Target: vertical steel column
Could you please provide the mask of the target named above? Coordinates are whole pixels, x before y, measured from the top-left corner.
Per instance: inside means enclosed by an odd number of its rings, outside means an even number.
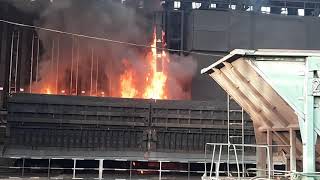
[[[180,50],[180,55],[183,55],[184,45],[184,10],[182,10],[180,11],[181,15],[181,19],[180,23],[181,22],[180,31],[181,35],[180,33],[180,48],[181,52]]]
[[[49,157],[48,164],[48,176],[47,174],[48,179],[50,179],[50,175],[51,163],[51,159]]]
[[[242,130],[242,136],[241,134],[242,138],[241,137],[242,141],[242,151],[241,155],[242,169],[242,177],[245,177],[245,165],[244,161],[245,151],[244,143],[245,145],[245,136],[244,129],[245,131],[244,124],[244,110],[242,107],[241,112],[241,119],[242,123],[241,121],[242,127],[241,126]]]
[[[296,161],[297,160],[296,153],[296,140],[297,136],[296,135],[296,131],[291,128],[290,129],[290,170],[291,172],[295,172],[297,170],[297,166]]]
[[[163,35],[162,37],[163,29],[163,21],[165,13],[161,11],[155,13],[155,25],[156,43],[156,48],[158,49],[155,49],[157,57],[156,58],[156,68],[157,72],[162,72],[163,68],[162,65],[163,61],[162,57],[163,45]]]
[[[98,85],[99,71],[99,58],[97,55],[96,69],[96,86],[95,84],[96,88],[95,86],[96,92],[96,96],[98,96]]]
[[[267,144],[269,147],[269,153],[271,168],[271,176],[273,176],[273,157],[272,138],[273,140],[272,135],[272,133],[268,128],[267,133]]]
[[[91,61],[90,77],[90,97],[92,95],[93,85],[93,66],[94,60],[93,62],[94,56],[94,50],[92,47]]]
[[[23,178],[24,174],[25,162],[25,158],[22,158],[22,171],[21,175]]]
[[[73,176],[72,179],[76,179],[76,159],[74,157],[73,161],[74,160],[73,172]]]
[[[15,90],[15,94],[17,91],[17,82],[18,76],[17,78],[18,74],[18,70],[19,58],[19,54],[20,38],[20,33],[18,30],[17,35],[18,33],[17,40],[16,52],[16,56],[15,60],[16,58],[15,65],[15,88],[14,86]]]
[[[70,88],[69,92],[70,90],[69,94],[72,95],[73,81],[73,71],[74,57],[74,36],[72,36],[72,44],[71,61],[70,76]]]
[[[130,176],[130,180],[131,180],[132,176],[132,161],[130,161],[130,171],[129,172]]]
[[[8,58],[8,50],[7,48],[9,44],[10,36],[8,32],[8,25],[6,24],[1,24],[0,27],[1,34],[0,51],[0,87],[4,88],[1,90],[0,91],[0,110],[6,106],[6,95],[8,91],[8,72],[9,68],[8,67],[10,58]]]
[[[57,45],[57,55],[56,60],[57,58],[56,63],[56,80],[55,84],[56,88],[56,94],[59,94],[59,84],[58,86],[59,80],[59,66],[60,50],[60,36],[58,36]]]
[[[290,171],[292,172],[296,171],[296,133],[291,127],[290,129]]]
[[[318,69],[318,65],[319,59],[307,58],[306,63],[305,87],[304,91],[305,95],[304,102],[305,106],[304,111],[305,109],[304,115],[305,113],[305,122],[302,135],[303,142],[303,172],[306,173],[314,173],[316,169],[315,168],[315,163],[316,159],[315,152],[315,128],[314,124],[315,120],[315,112],[314,114],[315,108],[314,110],[315,104],[315,97],[313,94],[313,81],[316,75]],[[304,179],[313,179],[315,178],[307,177]]]
[[[101,180],[103,179],[103,162],[104,160],[103,159],[99,159],[99,175],[98,179]]]
[[[159,180],[161,180],[162,176],[162,161],[158,162],[160,163],[159,167],[160,165],[159,174]]]
[[[108,68],[107,66],[108,72],[107,74],[108,78],[108,86],[107,88],[108,94],[111,98],[112,96],[111,81],[112,71],[111,73],[112,69],[112,64],[113,64],[111,59],[109,64],[108,62]]]
[[[78,78],[79,74],[79,66],[80,52],[80,39],[78,38],[76,42],[77,42],[77,54],[76,69],[76,83],[75,81],[76,89],[75,87],[76,91],[76,95],[78,95],[78,80],[79,76]]]
[[[190,162],[188,162],[188,180],[190,179]]]
[[[33,33],[32,40],[31,55],[30,70],[30,77],[29,88],[29,92],[32,93],[32,87],[33,73],[33,68],[34,54],[34,35]]]
[[[265,148],[258,147],[257,149],[256,147],[256,165],[257,169],[260,169],[257,172],[257,176],[265,176],[266,174],[266,165],[267,161],[268,161],[266,152]],[[253,123],[255,132],[256,142],[259,145],[268,143],[267,142],[266,133],[259,131],[258,127],[260,126],[254,122]]]
[[[8,88],[9,95],[11,93],[12,79],[12,74],[13,58],[13,54],[14,42],[15,32],[12,32],[11,43],[10,57],[9,70],[9,78],[8,82],[9,82],[8,86],[9,90]]]
[[[52,40],[51,53],[50,69],[50,73],[53,75],[54,70],[53,69],[54,65],[53,60],[54,62],[54,40]]]
[[[231,143],[230,140],[230,96],[231,95],[227,94],[227,138],[228,142],[226,143],[230,144]],[[230,145],[228,145],[227,150],[227,176],[231,175],[230,174],[230,169],[229,165],[230,161]]]
[[[37,44],[37,57],[36,62],[37,60],[36,67],[36,82],[38,82],[39,78],[38,79],[39,75],[39,63],[40,49],[40,38],[38,35]]]

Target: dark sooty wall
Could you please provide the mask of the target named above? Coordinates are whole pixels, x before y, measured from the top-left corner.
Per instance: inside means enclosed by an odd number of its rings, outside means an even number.
[[[315,50],[320,49],[320,37],[318,34],[320,27],[320,17],[309,17],[291,16],[264,14],[253,12],[246,12],[230,10],[192,10],[186,17],[186,28],[184,41],[187,50],[205,52],[221,55],[226,54],[234,49],[261,49],[265,48],[276,49],[298,49]],[[192,86],[192,98],[196,100],[210,100],[214,101],[218,104],[222,105],[226,105],[226,96],[223,90],[207,75],[200,75],[200,70],[215,62],[220,57],[215,57],[200,55],[192,55],[198,64],[197,74],[194,78]]]
[[[115,98],[107,98],[72,96],[38,95],[28,94],[16,94],[9,98],[8,115],[8,142],[3,155],[8,156],[75,156],[75,152],[85,152],[80,156],[87,156],[96,157],[100,156],[117,158],[123,152],[125,157],[130,156],[142,159],[146,152],[203,154],[205,142],[227,142],[226,112],[225,108],[218,107],[214,103],[202,101],[181,101],[129,99]],[[246,143],[254,143],[254,135],[251,122],[246,115]],[[231,120],[238,120],[241,116],[241,112],[234,112],[231,116]],[[230,133],[238,136],[241,131],[240,126]],[[196,157],[183,155],[182,159],[191,159]],[[180,158],[174,156],[170,158]]]

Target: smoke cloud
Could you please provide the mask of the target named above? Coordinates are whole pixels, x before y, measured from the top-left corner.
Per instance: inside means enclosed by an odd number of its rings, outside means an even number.
[[[148,75],[148,69],[144,60],[151,48],[144,48],[89,39],[73,36],[55,33],[42,30],[37,30],[44,52],[41,56],[40,61],[40,80],[32,85],[33,92],[38,92],[51,91],[47,93],[60,93],[64,91],[69,94],[75,94],[98,95],[102,93],[108,96],[120,97],[120,77],[129,67],[135,70],[135,79],[136,87],[140,92],[145,85],[144,77]],[[151,44],[153,36],[153,32],[152,21],[146,17],[144,13],[138,13],[136,9],[125,6],[121,3],[109,0],[55,0],[43,9],[42,8],[39,18],[34,24],[42,27],[91,36],[106,38],[122,41],[140,44]],[[191,82],[196,70],[196,62],[190,57],[185,57],[173,55],[168,55],[170,60],[166,69],[168,74],[166,90],[170,99],[191,99]],[[17,8],[22,8],[20,4],[16,3]],[[130,66],[123,62],[124,60],[129,62]]]

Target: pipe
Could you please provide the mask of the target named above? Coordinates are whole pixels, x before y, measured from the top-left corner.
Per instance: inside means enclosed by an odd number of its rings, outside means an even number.
[[[53,71],[54,73],[53,69],[53,65],[54,53],[54,40],[52,40],[52,44],[51,51],[52,55],[51,53],[51,60],[50,64],[51,70],[50,71],[53,76]]]
[[[210,178],[212,178],[212,174],[214,161],[215,151],[216,147],[214,144],[212,155],[211,165],[210,170]],[[207,172],[206,175],[207,177]]]
[[[59,65],[60,51],[60,37],[59,35],[57,42],[57,53],[56,68],[56,94],[59,94],[58,84],[59,76]]]
[[[227,136],[228,144],[232,143],[230,141],[230,96],[231,95],[227,94],[227,111],[228,109],[227,116]],[[230,168],[229,163],[230,165],[230,145],[228,145],[227,148],[227,176],[230,176]]]
[[[11,89],[12,81],[11,83],[12,79],[12,72],[13,56],[13,52],[14,40],[15,32],[12,32],[11,47],[10,58],[9,77],[9,94],[11,93]]]
[[[73,81],[73,70],[74,56],[74,36],[72,36],[72,50],[71,54],[72,52],[71,57],[71,63],[70,78],[70,95],[72,95]]]
[[[80,52],[79,53],[80,49],[79,51],[80,46],[79,39],[76,41],[78,42],[77,45],[77,56],[76,71],[76,96],[78,93],[78,78],[79,68],[78,70],[79,66],[79,60],[80,56],[79,58],[80,54],[79,56]]]
[[[20,32],[18,32],[17,46],[16,49],[16,60],[15,64],[16,62],[15,67],[15,92],[17,92],[17,82],[18,68],[19,53],[20,38]]]
[[[40,53],[39,55],[40,45],[40,38],[38,35],[37,48],[37,57],[36,62],[37,60],[36,65],[36,82],[38,82],[39,72],[39,57]]]
[[[90,77],[90,96],[92,96],[92,92],[93,88],[92,90],[93,86],[93,65],[94,53],[94,49],[92,48],[91,64]]]
[[[34,35],[33,33],[32,40],[31,56],[30,71],[30,80],[29,84],[30,82],[29,87],[29,92],[32,93],[32,86],[33,72],[33,67],[34,53]]]
[[[220,164],[222,149],[222,145],[220,145],[219,154],[218,162],[216,166],[216,179],[219,179],[219,172]],[[229,147],[229,144],[228,145]]]
[[[99,66],[99,57],[97,56],[96,70],[96,95],[98,95],[98,80]]]

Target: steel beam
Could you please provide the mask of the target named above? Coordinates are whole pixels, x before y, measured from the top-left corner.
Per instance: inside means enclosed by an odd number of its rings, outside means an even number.
[[[261,111],[263,111],[249,100],[249,99],[243,92],[239,91],[239,87],[234,84],[221,70],[215,69],[214,68],[215,73],[211,74],[211,75],[221,86],[225,88],[226,91],[234,97],[236,97],[234,99],[243,101],[241,102],[236,102],[238,103],[248,112],[252,112],[251,116],[255,118],[253,119],[259,120],[260,123],[265,124],[265,126],[269,127],[273,127],[273,123],[269,121],[264,121],[268,119],[262,114],[260,114]],[[262,118],[262,119],[260,118],[261,116]]]
[[[316,169],[315,168],[315,159],[316,161],[315,152],[315,146],[316,138],[314,122],[315,122],[315,112],[314,114],[315,108],[315,98],[316,98],[313,94],[313,81],[317,72],[318,69],[317,64],[319,60],[311,58],[307,58],[306,63],[305,81],[305,85],[304,90],[305,96],[304,101],[305,99],[305,113],[304,111],[305,116],[304,123],[304,128],[300,130],[304,132],[302,133],[303,149],[303,173],[314,173]],[[312,180],[315,178],[309,177],[304,177],[305,180]]]
[[[273,168],[274,170],[273,161],[273,147],[272,149],[273,141],[273,135],[271,130],[268,130],[267,133],[267,145],[269,145],[269,155],[271,158],[270,157],[271,171],[271,176],[273,176]]]
[[[290,129],[290,171],[296,171],[296,132],[292,129]]]
[[[101,180],[103,179],[103,162],[104,160],[103,159],[99,159],[99,175],[98,179]]]

